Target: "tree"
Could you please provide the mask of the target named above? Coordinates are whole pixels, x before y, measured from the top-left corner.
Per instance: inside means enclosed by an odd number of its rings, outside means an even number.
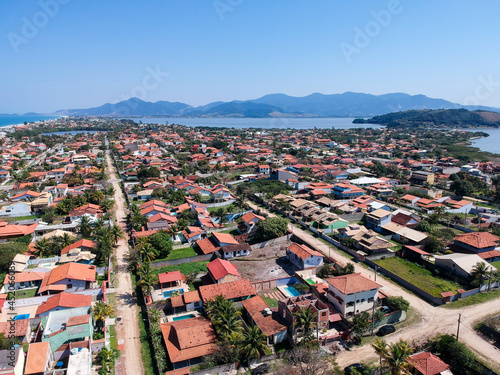
[[[385,340],[379,339],[381,338],[376,338],[375,342],[372,345],[372,347],[379,356],[380,360],[380,364],[382,364],[382,358],[387,355],[388,350],[388,346]],[[380,311],[382,310],[377,310]]]
[[[152,261],[157,258],[157,252],[155,248],[149,243],[147,243],[140,247],[139,252],[144,262],[150,263]]]
[[[117,225],[113,225],[113,226],[111,229],[111,235],[113,236],[115,245],[117,244],[119,239],[123,239],[125,238],[123,230]]]
[[[55,209],[50,207],[49,207],[42,209],[42,220],[50,224],[53,223],[53,222],[55,218]]]
[[[473,182],[462,180],[458,180],[453,182],[450,186],[450,190],[454,192],[457,195],[462,197],[465,196],[470,196],[474,191],[474,187],[472,183]]]
[[[264,241],[274,238],[282,236],[288,233],[288,220],[281,217],[270,217],[265,220],[259,221],[257,225],[257,231],[256,233],[259,238]]]
[[[399,297],[387,297],[386,299],[386,303],[391,306],[397,310],[401,310],[407,312],[409,308],[410,304],[410,303],[401,296],[397,296]]]
[[[241,347],[240,351],[243,357],[250,361],[250,359],[255,358],[259,359],[263,355],[270,353],[270,349],[267,345],[266,336],[261,332],[260,328],[256,326],[253,326],[243,333],[243,338],[241,342]]]
[[[443,242],[439,240],[436,236],[431,235],[426,239],[425,243],[424,248],[427,252],[436,253],[440,251],[444,246]]]
[[[90,238],[92,233],[92,229],[88,216],[85,215],[80,218],[80,222],[78,226],[79,230],[79,233],[85,238]]]
[[[457,341],[455,337],[450,335],[442,335],[431,341],[430,351],[435,354],[439,354],[440,358],[451,366],[451,371],[457,375],[472,375],[478,373],[475,359],[473,354],[469,351],[465,345],[458,341]]]
[[[106,199],[99,203],[100,208],[105,212],[106,212],[110,211],[113,207],[114,205],[114,201],[112,200]]]
[[[305,341],[310,341],[312,335],[311,331],[313,328],[317,318],[316,312],[311,308],[301,308],[293,314],[294,316],[294,328],[296,339],[297,341],[297,333],[300,329],[303,333]]]
[[[100,301],[95,304],[93,308],[93,312],[94,318],[98,327],[100,327],[100,331],[102,331],[104,327],[104,322],[106,318],[107,317],[113,314],[113,310],[110,304],[107,304],[102,301]]]
[[[490,271],[490,267],[484,262],[477,262],[474,266],[471,272],[471,277],[473,286],[474,285],[478,285],[480,290],[484,280],[487,279],[488,275]]]
[[[382,355],[382,364],[388,367],[391,375],[400,375],[406,372],[411,366],[408,360],[410,356],[413,352],[413,348],[409,344],[408,342],[401,339],[397,342],[388,346],[388,347]]]
[[[45,238],[42,237],[42,238],[35,243],[35,254],[38,258],[42,258],[44,254],[46,254],[50,248],[51,246],[51,242]]]
[[[368,331],[371,325],[369,320],[370,318],[369,314],[367,312],[363,312],[359,314],[354,316],[351,323],[352,327],[352,334],[353,332],[357,341],[361,342],[363,334]]]
[[[140,268],[139,269],[138,273],[140,278],[140,284],[143,288],[145,297],[146,296],[150,296],[153,289],[156,284],[157,286],[158,280],[158,276],[152,273],[151,272],[150,268],[149,263],[142,263]]]
[[[158,257],[162,259],[167,257],[170,253],[172,251],[173,245],[171,238],[167,233],[161,230],[156,233],[150,236],[149,239],[150,244],[152,245],[156,252]]]

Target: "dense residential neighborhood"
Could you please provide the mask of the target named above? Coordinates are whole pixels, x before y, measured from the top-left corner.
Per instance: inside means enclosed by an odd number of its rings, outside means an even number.
[[[449,142],[467,143],[471,135],[463,130],[430,131],[419,137],[407,129],[248,129],[192,128],[179,125],[137,124],[130,120],[66,117],[40,124],[19,126],[1,138],[0,262],[3,284],[0,293],[0,330],[3,334],[0,373],[33,374],[118,374],[134,360],[155,369],[153,373],[171,375],[252,372],[265,364],[277,374],[298,369],[315,374],[314,365],[347,373],[377,373],[448,374],[487,373],[500,370],[498,306],[500,275],[500,163],[471,153],[461,157]],[[397,353],[402,356],[397,364],[390,358]],[[457,329],[466,315],[460,338]],[[15,360],[7,360],[13,346]]]

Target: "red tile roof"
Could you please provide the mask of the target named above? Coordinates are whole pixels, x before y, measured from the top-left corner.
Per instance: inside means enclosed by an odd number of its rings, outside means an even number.
[[[48,357],[50,350],[50,344],[47,340],[46,342],[42,342],[32,343],[29,346],[27,355],[26,360],[25,370],[24,374],[27,375],[36,374],[45,372],[45,367],[48,361]]]
[[[90,240],[84,239],[82,239],[66,247],[61,250],[61,255],[66,253],[73,249],[80,248],[86,248],[88,249],[96,247],[96,243]]]
[[[235,299],[243,297],[255,295],[256,291],[248,279],[239,280],[220,284],[205,285],[200,287],[199,291],[203,301],[207,302],[206,301],[214,299],[218,295],[222,295],[226,299]]]
[[[50,297],[37,308],[36,315],[42,314],[58,307],[73,308],[79,307],[90,306],[92,302],[92,297],[89,295],[85,295],[69,293],[62,292]]]
[[[439,358],[431,353],[426,352],[422,352],[411,356],[408,361],[410,363],[414,366],[417,371],[423,375],[435,375],[439,374],[444,371],[450,369],[450,365],[449,365],[444,362]]]
[[[192,318],[161,324],[161,329],[171,363],[175,363],[205,356],[212,353],[215,350],[217,341],[215,332],[210,321],[203,317]]]
[[[460,235],[454,238],[457,241],[463,243],[478,249],[486,248],[494,246],[498,246],[498,242],[500,241],[500,238],[490,233],[486,232],[474,232],[472,233],[468,233]]]
[[[209,254],[214,252],[220,249],[220,247],[215,246],[209,238],[207,238],[200,240],[196,241],[196,243],[199,247],[201,251],[205,254]]]
[[[160,285],[161,284],[176,281],[182,281],[184,280],[184,276],[182,275],[180,271],[171,271],[173,272],[162,273],[158,275]]]
[[[235,266],[228,261],[220,259],[217,259],[207,264],[207,268],[217,282],[228,274],[236,276],[241,277]]]
[[[338,290],[345,295],[351,294],[359,292],[373,289],[377,289],[383,286],[371,280],[359,273],[352,274],[334,277],[326,279],[327,282]]]
[[[226,233],[212,232],[212,236],[214,237],[221,243],[238,244],[238,241],[235,240],[233,236],[228,233]]]
[[[298,256],[303,260],[307,259],[311,256],[316,256],[321,257],[324,255],[319,252],[312,249],[305,245],[303,245],[296,243],[294,243],[289,246],[288,247],[288,251],[289,250]]]

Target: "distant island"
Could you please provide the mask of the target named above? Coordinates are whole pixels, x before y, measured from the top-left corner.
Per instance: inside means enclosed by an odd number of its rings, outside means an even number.
[[[422,110],[412,110],[397,112],[393,112],[382,115],[375,116],[369,119],[356,118],[353,123],[359,124],[377,124],[395,128],[441,128],[445,127],[462,128],[492,127],[496,128],[500,127],[500,113],[480,110],[470,111],[466,109],[443,109],[433,110],[426,109]]]

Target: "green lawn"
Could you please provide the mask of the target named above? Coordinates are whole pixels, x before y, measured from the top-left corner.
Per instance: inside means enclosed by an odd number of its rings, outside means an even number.
[[[497,261],[490,263],[490,264],[498,270],[500,271],[500,260],[498,261]]]
[[[31,298],[35,296],[38,289],[39,288],[35,288],[31,289],[26,289],[15,291],[15,299]]]
[[[182,274],[186,275],[191,272],[195,272],[200,273],[207,272],[207,266],[208,262],[199,262],[195,263],[186,263],[174,266],[169,266],[158,268],[153,268],[152,271],[153,274],[157,275],[161,273],[175,271],[179,270]]]
[[[233,204],[231,204],[226,206],[221,206],[226,209],[226,211],[227,213],[230,208],[236,209],[235,205]],[[218,209],[222,207],[208,207],[207,210],[211,213],[218,210]]]
[[[187,247],[185,248],[175,249],[171,251],[166,260],[172,260],[185,258],[192,257],[197,255],[196,251],[191,247]]]
[[[463,288],[463,286],[455,282],[434,276],[432,272],[416,264],[398,257],[392,257],[374,261],[381,266],[392,272],[423,290],[437,297],[439,297],[440,292],[455,291],[458,289]]]
[[[12,222],[19,221],[36,219],[41,217],[37,215],[29,215],[29,216],[11,217],[7,217],[1,218],[5,221],[8,222]]]
[[[218,232],[219,233],[227,233],[233,236],[239,235],[240,234],[237,229],[229,229],[231,230],[227,230]]]
[[[261,295],[261,296],[266,303],[267,303],[270,308],[273,308],[278,306],[278,301],[272,298]]]

